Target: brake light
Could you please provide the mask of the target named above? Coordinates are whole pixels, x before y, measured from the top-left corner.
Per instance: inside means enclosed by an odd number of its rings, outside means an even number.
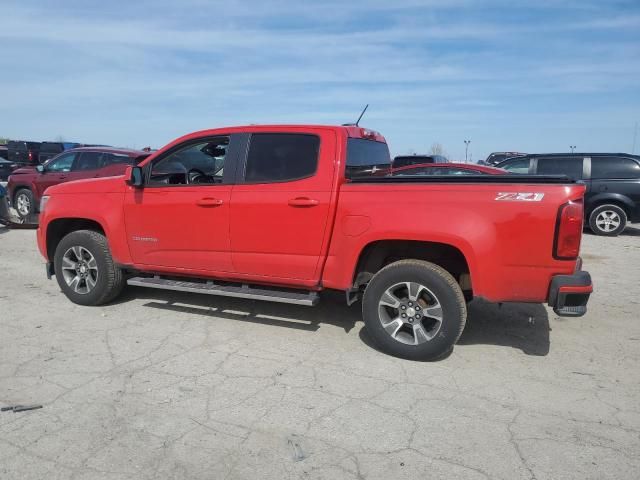
[[[33,155],[31,151],[29,151],[28,154],[28,160],[31,162],[33,158]]]
[[[569,202],[561,206],[559,210],[556,225],[553,255],[555,259],[564,260],[572,260],[578,257],[580,248],[583,226],[583,202],[581,200]]]

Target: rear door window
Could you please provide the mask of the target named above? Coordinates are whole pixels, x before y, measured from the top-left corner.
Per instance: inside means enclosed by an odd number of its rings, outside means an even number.
[[[128,155],[124,154],[110,153],[102,153],[102,166],[105,167],[112,165],[119,164],[134,164],[134,159]]]
[[[549,158],[538,158],[537,163],[537,175],[566,175],[571,178],[576,179],[583,179],[583,157],[551,157]]]
[[[518,174],[528,174],[529,172],[530,160],[527,156],[523,158],[508,161],[504,164],[500,164],[499,167],[504,169],[511,173]]]
[[[382,173],[389,172],[391,167],[391,159],[388,147],[386,143],[358,138],[349,138],[347,145],[346,178],[366,177]]]
[[[320,141],[318,136],[307,134],[253,134],[251,137],[245,172],[245,183],[264,183],[285,182],[298,180],[313,176],[317,169]]]
[[[102,156],[102,152],[82,152],[73,167],[73,171],[85,171],[92,170],[100,168]]]
[[[621,179],[640,178],[640,163],[629,158],[613,157],[592,157],[591,162],[591,179]]]

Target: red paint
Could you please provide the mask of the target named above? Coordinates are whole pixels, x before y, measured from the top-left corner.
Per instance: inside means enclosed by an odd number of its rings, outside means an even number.
[[[48,192],[50,199],[40,221],[37,244],[46,259],[46,231],[53,220],[65,218],[88,218],[99,223],[108,238],[113,257],[117,262],[143,271],[245,281],[298,288],[317,289],[328,288],[346,290],[352,286],[359,256],[369,243],[384,240],[411,240],[442,243],[455,247],[463,254],[469,266],[474,295],[493,301],[546,302],[552,275],[574,273],[577,260],[554,260],[554,242],[560,206],[582,199],[586,187],[578,184],[438,183],[395,183],[369,184],[344,182],[347,137],[369,138],[384,142],[382,135],[359,127],[297,126],[247,126],[197,132],[180,138],[152,155],[141,164],[147,164],[174,146],[191,139],[222,134],[268,132],[315,134],[322,139],[316,175],[301,180],[272,184],[193,185],[135,188],[126,184],[123,177],[79,181],[51,187]],[[506,192],[543,192],[543,200],[538,202],[496,201],[496,194]]]

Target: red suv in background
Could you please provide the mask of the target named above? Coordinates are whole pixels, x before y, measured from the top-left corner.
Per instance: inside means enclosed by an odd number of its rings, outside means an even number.
[[[135,150],[106,147],[84,147],[67,150],[44,164],[33,167],[24,167],[13,171],[8,180],[8,198],[20,217],[27,218],[38,211],[40,199],[46,189],[51,186],[75,180],[122,175],[128,165],[134,165],[149,156],[149,152]]]

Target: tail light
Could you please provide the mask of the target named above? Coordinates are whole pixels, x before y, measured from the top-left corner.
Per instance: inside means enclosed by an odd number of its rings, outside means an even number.
[[[582,235],[584,214],[582,200],[568,202],[561,206],[559,210],[556,225],[553,255],[555,259],[562,260],[572,260],[577,258],[579,254]]]
[[[33,154],[30,150],[28,153],[28,159],[30,163],[33,159]]]

